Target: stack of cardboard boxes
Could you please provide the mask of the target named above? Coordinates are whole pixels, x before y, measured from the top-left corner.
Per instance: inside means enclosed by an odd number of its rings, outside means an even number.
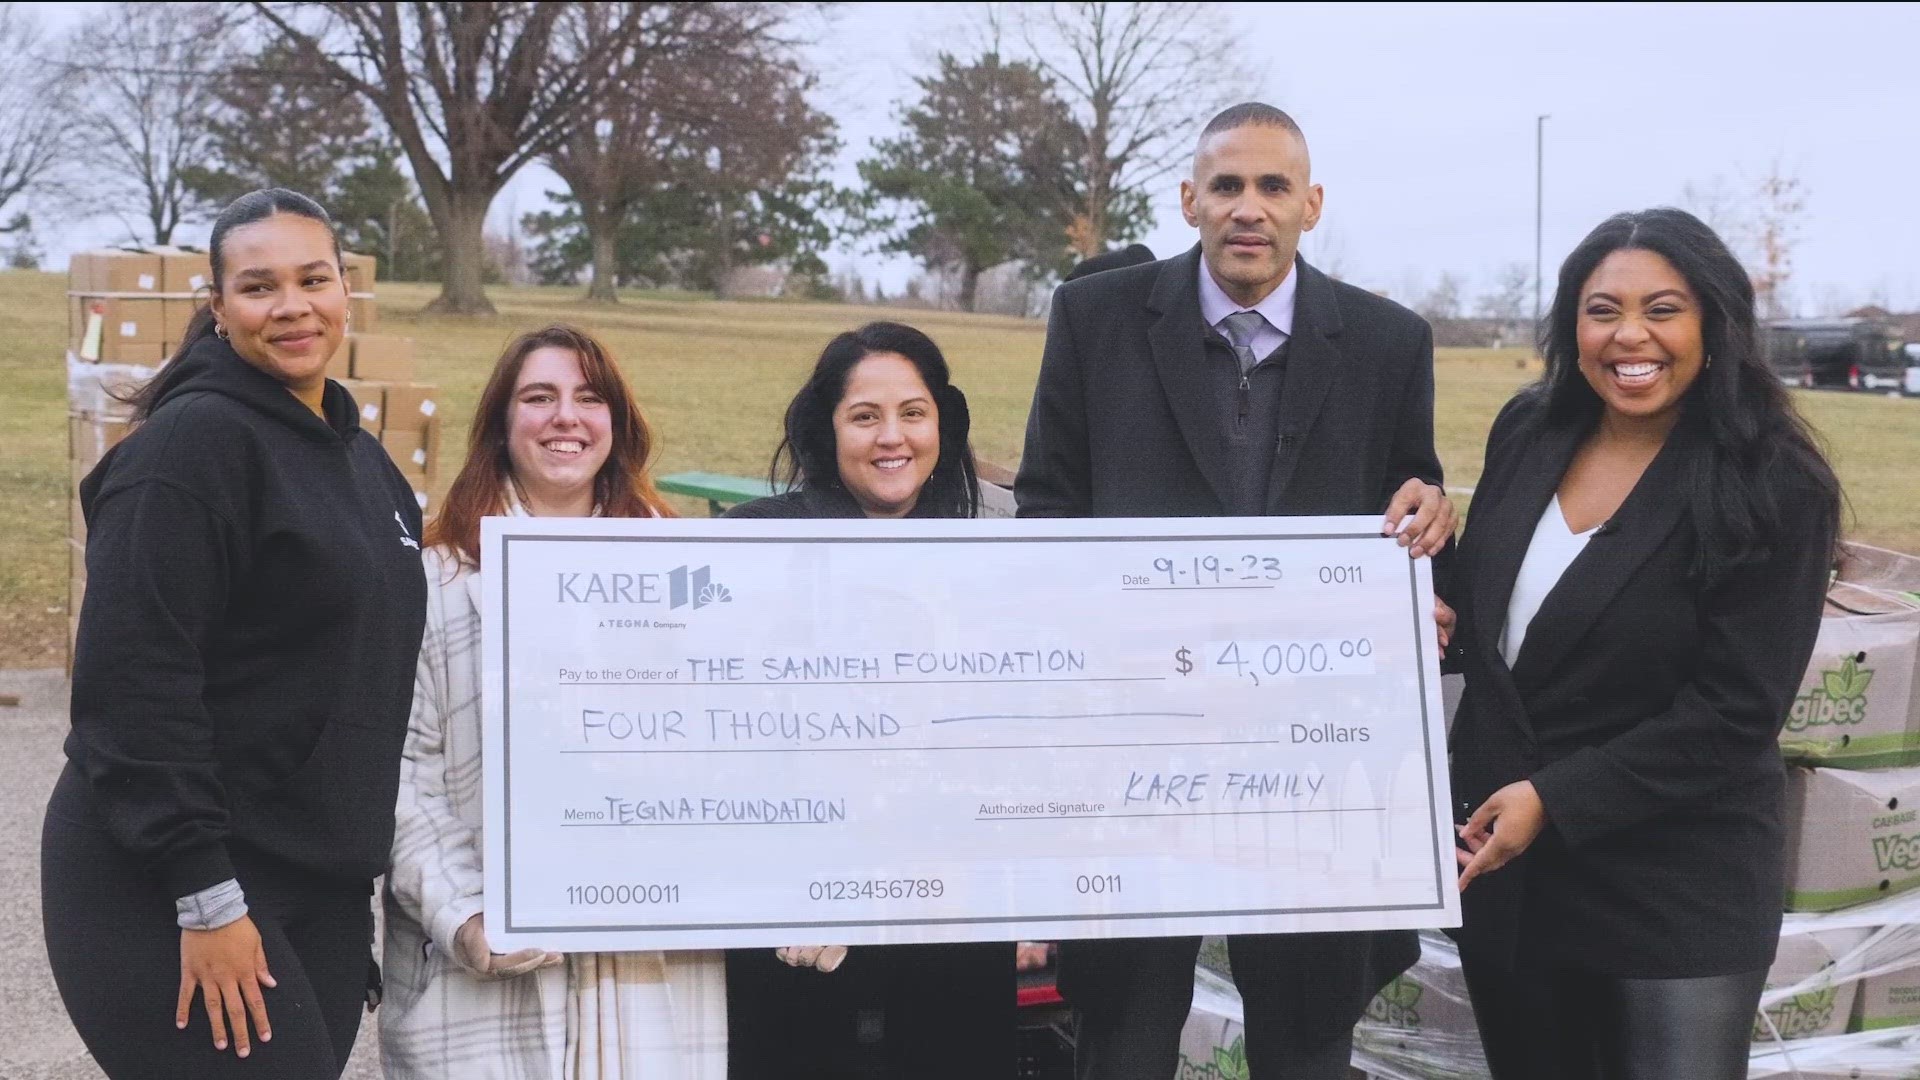
[[[174,247],[143,249],[102,249],[74,254],[69,265],[69,339],[67,361],[69,399],[70,531],[69,645],[77,626],[85,580],[85,525],[78,498],[79,483],[129,431],[128,394],[154,375],[178,347],[193,316],[206,301],[212,278],[206,253]],[[354,329],[330,362],[327,374],[349,388],[361,409],[362,425],[381,441],[411,484],[423,509],[428,507],[430,484],[437,474],[440,429],[435,387],[416,382],[411,339],[375,333],[379,314],[374,296],[375,258],[348,253],[343,258]]]
[[[330,376],[342,382],[359,406],[362,427],[377,437],[409,481],[423,510],[428,509],[430,484],[437,476],[441,436],[441,421],[437,386],[416,382],[412,339],[356,332],[335,356]]]
[[[1916,907],[1895,898],[1920,882],[1920,665],[1920,558],[1860,545],[1849,545],[1827,606],[1815,652],[1782,734],[1782,747],[1789,761],[1787,909],[1799,913],[1853,911],[1851,921],[1860,923],[1875,910],[1910,914]],[[1891,915],[1865,948],[1832,958],[1839,978],[1862,975],[1850,996],[1846,1030],[1856,1032],[1906,1028],[1920,1036],[1920,929],[1900,924]],[[1788,928],[1834,921],[1790,914]],[[1886,948],[1908,938],[1915,939],[1915,949]]]

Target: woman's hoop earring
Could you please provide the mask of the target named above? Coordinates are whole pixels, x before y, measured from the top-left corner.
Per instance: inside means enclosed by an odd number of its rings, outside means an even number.
[[[230,334],[223,323],[216,322],[214,331],[217,337],[224,341],[230,340]]]

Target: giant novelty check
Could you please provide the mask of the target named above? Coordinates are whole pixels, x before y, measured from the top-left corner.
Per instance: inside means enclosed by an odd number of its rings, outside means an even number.
[[[1378,534],[1377,518],[934,521],[486,520],[483,526],[486,918],[495,946],[571,950],[1031,939],[1455,926],[1458,916],[1429,566]]]

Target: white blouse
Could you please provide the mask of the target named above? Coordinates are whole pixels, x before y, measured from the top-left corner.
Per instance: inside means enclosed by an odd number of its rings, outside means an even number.
[[[1510,668],[1517,660],[1528,628],[1545,599],[1600,526],[1576,534],[1570,529],[1556,493],[1538,522],[1513,587],[1500,640],[1501,653]]]

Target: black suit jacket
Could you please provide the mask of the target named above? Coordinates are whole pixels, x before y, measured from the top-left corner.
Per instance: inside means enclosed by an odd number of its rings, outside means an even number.
[[[1206,326],[1197,293],[1200,248],[1177,257],[1064,283],[1056,292],[1016,490],[1020,516],[1218,516],[1227,512],[1227,425],[1204,377]],[[1393,492],[1410,477],[1440,484],[1442,472],[1433,444],[1433,367],[1431,330],[1420,317],[1387,300],[1330,278],[1297,260],[1296,315],[1280,402],[1280,435],[1267,495],[1267,513],[1277,515],[1383,513]]]
[[[1767,561],[1719,569],[1699,581],[1690,572],[1696,549],[1685,480],[1711,448],[1696,416],[1685,417],[1614,516],[1587,544],[1543,602],[1510,670],[1498,647],[1507,606],[1531,537],[1592,421],[1552,421],[1532,394],[1522,394],[1495,421],[1447,597],[1462,617],[1450,660],[1467,678],[1450,739],[1458,821],[1507,783],[1532,778],[1550,822],[1531,849],[1506,867],[1476,880],[1465,893],[1462,944],[1489,959],[1509,961],[1518,947],[1603,975],[1648,978],[1701,977],[1766,967],[1775,955],[1782,908],[1784,772],[1776,741],[1817,636],[1833,540],[1818,524],[1778,538]],[[1817,507],[1815,488],[1801,477],[1764,475],[1786,506]]]
[[[1056,292],[1015,491],[1022,517],[1219,516],[1227,513],[1227,424],[1204,376],[1206,326],[1198,301],[1199,246],[1180,256],[1065,283]],[[1270,515],[1382,514],[1393,492],[1411,477],[1439,485],[1442,473],[1433,444],[1432,332],[1421,318],[1385,299],[1333,280],[1299,260],[1296,311],[1279,405],[1279,435],[1265,507]],[[1271,971],[1235,971],[1237,981],[1262,980],[1289,1003],[1290,1027],[1329,1038],[1351,1029],[1374,994],[1418,957],[1417,939],[1410,931],[1370,934],[1311,934],[1274,938],[1263,951]]]

